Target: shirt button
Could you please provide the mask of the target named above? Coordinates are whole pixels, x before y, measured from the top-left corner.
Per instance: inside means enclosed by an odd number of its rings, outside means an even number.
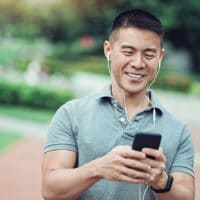
[[[114,107],[116,107],[117,109],[118,106],[115,102]]]
[[[120,117],[120,122],[124,123],[125,122],[125,118],[124,117]]]

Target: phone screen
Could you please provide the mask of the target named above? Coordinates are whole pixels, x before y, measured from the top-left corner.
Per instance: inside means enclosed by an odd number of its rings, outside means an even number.
[[[139,151],[143,151],[141,150],[145,147],[149,148],[158,149],[160,145],[161,140],[161,136],[160,134],[146,133],[138,133],[137,135],[136,133],[134,140],[133,139],[132,149]]]

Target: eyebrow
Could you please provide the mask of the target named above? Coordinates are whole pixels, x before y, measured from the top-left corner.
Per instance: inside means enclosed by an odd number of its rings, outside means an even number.
[[[122,51],[124,49],[130,49],[134,50],[137,48],[132,47],[134,46],[128,45],[122,45],[121,47]],[[148,48],[144,50],[144,52],[148,52],[157,53],[157,50],[154,48]]]
[[[123,45],[122,44],[121,49],[130,49],[135,50],[135,48],[133,46],[129,45]]]

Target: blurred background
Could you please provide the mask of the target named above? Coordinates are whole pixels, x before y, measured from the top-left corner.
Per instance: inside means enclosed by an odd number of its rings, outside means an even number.
[[[41,199],[40,190],[40,168],[43,144],[49,122],[57,108],[68,100],[89,94],[109,81],[106,59],[103,54],[103,41],[107,39],[112,20],[120,11],[131,8],[144,8],[154,13],[162,22],[165,28],[165,41],[164,46],[166,53],[159,76],[153,86],[168,109],[190,125],[194,138],[200,131],[199,127],[200,97],[200,22],[200,0],[184,0],[180,1],[170,0],[133,0],[89,0],[4,0],[0,0],[0,7],[0,168],[2,172],[1,177],[9,174],[12,179],[18,179],[17,175],[23,177],[20,185],[15,183],[11,184],[7,176],[1,179],[0,186],[0,199],[6,200],[17,199],[30,199],[33,183],[35,187],[33,199]],[[199,165],[199,151],[195,142],[196,153],[195,162]],[[30,172],[36,175],[30,179]],[[19,197],[16,197],[15,190],[18,190]],[[8,188],[11,192],[3,194]],[[25,191],[24,184],[28,187]]]

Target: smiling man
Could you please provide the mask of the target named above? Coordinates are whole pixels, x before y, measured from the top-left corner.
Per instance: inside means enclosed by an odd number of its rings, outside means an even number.
[[[110,62],[111,60],[112,78],[112,88],[113,96],[119,99],[122,105],[125,106],[124,96],[126,97],[126,101],[132,101],[132,98],[134,98],[134,103],[142,106],[146,106],[146,103],[150,101],[149,97],[146,95],[147,89],[153,80],[157,72],[160,63],[163,57],[164,53],[164,49],[162,49],[162,40],[161,36],[159,37],[158,33],[144,29],[136,27],[130,27],[126,25],[123,27],[113,31],[110,36],[110,42],[106,41],[104,45],[105,54]],[[129,119],[133,118],[131,117],[139,110],[132,109],[130,107],[128,114]],[[162,34],[162,30],[160,30],[160,34]],[[132,108],[131,104],[126,103],[131,106]],[[134,111],[130,112],[130,109]],[[140,107],[137,108],[141,109]]]
[[[190,133],[186,125],[181,122],[164,109],[153,92],[149,88],[157,76],[164,53],[163,44],[163,29],[159,20],[151,14],[143,10],[130,10],[119,14],[114,20],[109,40],[104,42],[104,50],[111,76],[111,84],[95,94],[90,96],[68,102],[59,108],[52,120],[49,129],[43,162],[43,195],[46,200],[76,199],[83,200],[131,200],[135,199],[162,200],[194,200],[194,182],[193,161],[194,157],[193,146]],[[155,132],[162,135],[161,148],[157,150],[145,147],[141,152],[132,149],[131,146],[136,134],[142,132],[149,134]]]

